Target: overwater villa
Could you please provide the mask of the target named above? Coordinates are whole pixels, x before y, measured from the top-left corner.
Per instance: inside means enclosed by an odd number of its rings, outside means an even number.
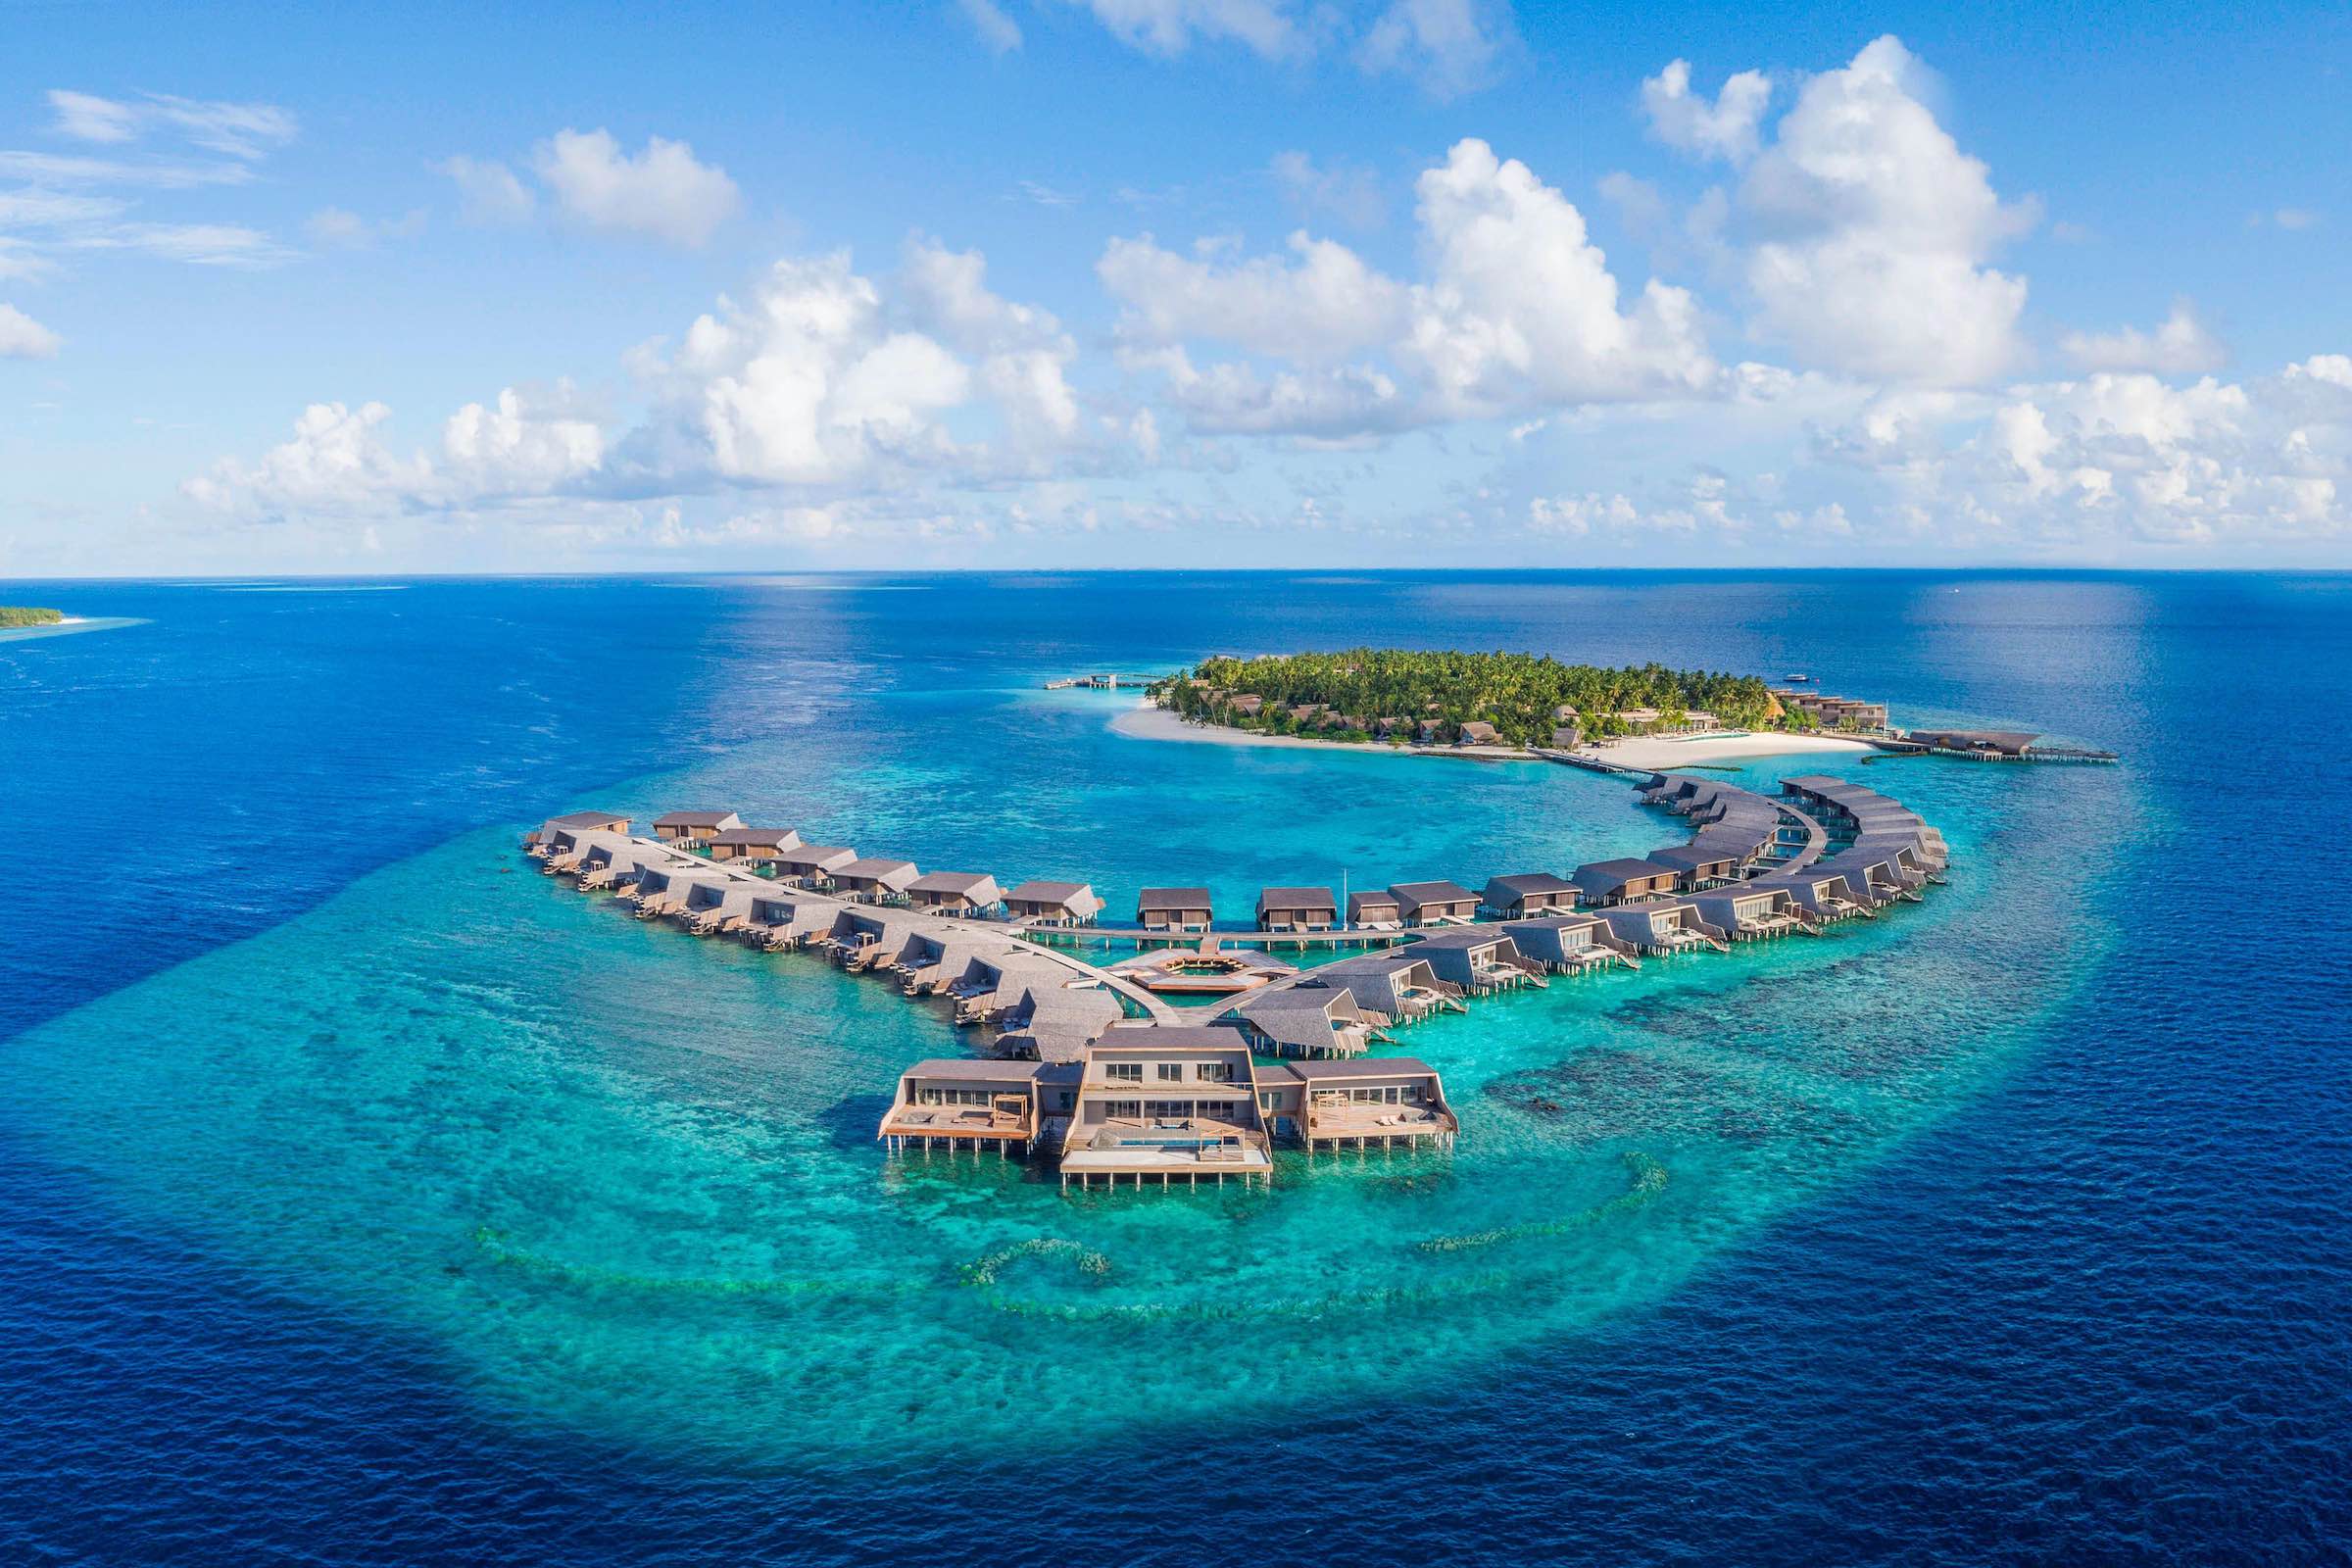
[[[1586,906],[1603,906],[1672,894],[1683,877],[1683,869],[1648,859],[1628,858],[1603,860],[1579,867],[1571,878]]]
[[[913,861],[884,858],[858,858],[827,869],[826,874],[832,886],[850,898],[862,902],[882,903],[903,900],[908,887],[921,875]]]
[[[1160,887],[1143,889],[1138,897],[1137,923],[1146,931],[1206,933],[1213,922],[1210,895],[1205,887]]]
[[[932,1147],[1027,1153],[1037,1142],[1046,1117],[1041,1102],[1040,1063],[956,1058],[919,1061],[903,1072],[892,1104],[883,1117],[876,1136],[894,1152]],[[1056,1076],[1068,1080],[1065,1092],[1074,1092],[1077,1073],[1066,1070]]]
[[[1490,928],[1451,931],[1415,943],[1409,952],[1426,961],[1436,976],[1465,994],[1480,995],[1530,984],[1541,986],[1548,984],[1540,965],[1523,957],[1509,932]]]
[[[1604,908],[1600,914],[1613,934],[1644,955],[1669,956],[1700,948],[1729,952],[1726,932],[1706,922],[1692,903],[1678,901],[1621,905]]]
[[[1475,918],[1479,903],[1478,895],[1452,881],[1438,880],[1391,885],[1388,891],[1396,903],[1402,922],[1407,927],[1466,923]]]
[[[1439,1074],[1425,1062],[1411,1057],[1298,1060],[1255,1067],[1258,1109],[1277,1138],[1301,1145],[1310,1152],[1424,1144],[1450,1148],[1458,1132],[1458,1120],[1446,1102]]]
[[[933,872],[920,875],[907,884],[905,892],[911,906],[932,912],[971,918],[986,918],[996,913],[1006,902],[994,877],[985,874],[954,872]]]
[[[1500,991],[1663,956],[1823,929],[1922,896],[1950,858],[1941,835],[1897,801],[1831,776],[1790,777],[1777,800],[1721,781],[1642,774],[1645,801],[1683,816],[1692,834],[1646,858],[1594,861],[1566,877],[1535,871],[1494,876],[1481,895],[1445,879],[1353,892],[1341,912],[1329,887],[1266,887],[1257,901],[1258,933],[1214,937],[1205,887],[1145,888],[1135,928],[1047,941],[1096,921],[1102,903],[1083,881],[1028,881],[1006,893],[983,873],[919,872],[909,860],[860,858],[850,848],[803,845],[791,829],[748,827],[726,812],[668,812],[641,839],[618,814],[586,810],[548,820],[525,840],[546,872],[612,895],[639,917],[773,951],[808,950],[914,998],[940,998],[973,1036],[977,1059],[926,1060],[906,1070],[876,1134],[892,1150],[987,1151],[1058,1159],[1064,1185],[1270,1179],[1277,1139],[1314,1150],[1450,1146],[1459,1125],[1434,1070],[1419,1060],[1370,1055],[1396,1030]],[[1257,951],[1283,940],[1378,948],[1300,968]],[[1138,950],[1114,960],[1086,956],[1110,943]]]
[[[1341,987],[1292,986],[1245,998],[1235,1011],[1260,1053],[1280,1056],[1319,1057],[1360,1054],[1370,1047],[1375,1030],[1362,1014],[1350,991]]]
[[[784,827],[764,827],[736,824],[713,830],[703,836],[703,843],[713,862],[740,861],[750,864],[772,863],[780,855],[799,849],[802,842],[797,830]]]
[[[1963,756],[2000,760],[2023,760],[2028,758],[2039,736],[2031,732],[1916,728],[1904,732],[1904,739],[1930,750]]]
[[[1336,897],[1330,887],[1267,887],[1261,893],[1256,904],[1256,920],[1259,930],[1284,933],[1329,931],[1337,925],[1339,908]]]
[[[1440,979],[1428,960],[1408,948],[1346,958],[1314,968],[1301,983],[1301,988],[1326,987],[1345,989],[1355,999],[1360,1018],[1371,1028],[1382,1030],[1408,1025],[1440,1010],[1463,1011],[1460,988]]]
[[[857,860],[858,857],[854,849],[846,846],[797,845],[777,849],[767,859],[778,879],[792,885],[824,886],[829,882],[831,873]]]
[[[662,842],[686,849],[703,847],[712,833],[745,825],[737,813],[727,810],[670,811],[655,818],[653,824],[655,836]]]
[[[1757,940],[1816,929],[1805,906],[1799,904],[1789,889],[1778,887],[1757,888],[1753,883],[1733,885],[1695,895],[1690,901],[1702,920],[1734,940]]]
[[[1577,974],[1613,965],[1640,968],[1635,947],[1616,936],[1602,916],[1592,913],[1569,913],[1511,922],[1503,927],[1523,958],[1552,973]]]
[[[1555,910],[1573,909],[1578,901],[1578,888],[1573,881],[1549,873],[1535,872],[1498,876],[1490,879],[1480,899],[1485,909],[1496,918],[1514,919]]]
[[[1145,1183],[1272,1180],[1271,1141],[1258,1110],[1250,1050],[1238,1032],[1215,1026],[1163,1026],[1145,1030],[1113,1030],[1086,1052],[1062,1135],[1058,1172],[1063,1183],[1117,1185],[1122,1178]]]
[[[1091,926],[1099,917],[1105,904],[1087,883],[1062,881],[1033,880],[1018,884],[1003,897],[1007,917],[1037,927],[1067,928]]]

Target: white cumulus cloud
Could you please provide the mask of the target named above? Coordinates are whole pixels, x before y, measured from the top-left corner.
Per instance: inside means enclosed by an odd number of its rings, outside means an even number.
[[[741,198],[734,182],[720,168],[698,163],[689,144],[653,135],[642,152],[630,157],[607,130],[581,132],[566,128],[536,148],[532,166],[563,211],[591,227],[642,234],[692,248],[706,243],[717,226],[736,212]]]
[[[1741,162],[1757,151],[1759,127],[1771,96],[1771,81],[1758,71],[1742,71],[1728,77],[1712,103],[1690,90],[1690,65],[1678,57],[1656,76],[1642,80],[1642,101],[1653,133],[1666,144],[1689,152]]]
[[[1345,245],[1312,238],[1303,229],[1289,237],[1289,255],[1226,261],[1211,251],[1188,257],[1159,247],[1151,237],[1111,240],[1096,269],[1104,286],[1122,305],[1121,331],[1135,341],[1167,344],[1202,337],[1236,343],[1257,353],[1311,364],[1329,363],[1391,339],[1402,325],[1409,294],[1402,285],[1372,269]]]
[[[2026,300],[2027,282],[1984,266],[1996,248],[2032,222],[2032,209],[2001,202],[1982,162],[1963,153],[1917,93],[1921,68],[1900,42],[1889,35],[1867,45],[1848,66],[1811,78],[1741,184],[1740,204],[1767,235],[1750,254],[1745,275],[1757,306],[1751,329],[1818,366],[1873,379],[1946,384],[1975,384],[1997,377],[2024,358],[2016,327]]]
[[[2061,338],[2060,348],[2078,368],[2090,370],[2148,370],[2175,375],[2200,373],[2219,368],[2227,359],[2227,349],[2197,316],[2189,300],[2177,300],[2165,320],[2151,330],[2127,326],[2108,333],[2071,332]]]
[[[0,302],[0,358],[50,358],[55,356],[62,342],[57,334],[11,305]]]

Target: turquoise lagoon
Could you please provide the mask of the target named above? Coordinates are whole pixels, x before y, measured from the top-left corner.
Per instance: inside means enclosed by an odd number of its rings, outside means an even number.
[[[513,818],[382,865],[281,922],[39,1024],[13,1042],[12,1072],[40,1156],[86,1175],[140,1225],[169,1228],[324,1317],[419,1344],[487,1416],[731,1469],[1082,1447],[1113,1432],[1186,1434],[1302,1407],[1410,1410],[1511,1376],[1523,1359],[1632,1326],[1797,1212],[1865,1189],[1881,1159],[1983,1092],[2097,975],[2114,939],[2103,846],[2146,821],[2129,778],[1933,760],[1773,760],[1735,777],[1840,770],[1921,808],[1953,845],[1950,884],[1872,923],[1520,993],[1405,1031],[1398,1047],[1439,1066],[1463,1122],[1452,1155],[1282,1156],[1271,1192],[1067,1194],[1015,1161],[883,1155],[871,1132],[902,1065],[966,1049],[942,1012],[801,956],[767,956],[640,923],[531,872],[514,840],[535,816],[589,804],[637,812],[713,803],[931,867],[1091,878],[1116,904],[1146,882],[1205,882],[1234,913],[1266,882],[1460,878],[1638,852],[1681,831],[1614,781],[1539,763],[1489,764],[1129,740],[1107,729],[1122,699],[1035,689],[1059,667],[947,659],[895,668],[823,647],[776,666],[732,662],[725,689],[682,688],[705,729],[673,767],[514,806]]]

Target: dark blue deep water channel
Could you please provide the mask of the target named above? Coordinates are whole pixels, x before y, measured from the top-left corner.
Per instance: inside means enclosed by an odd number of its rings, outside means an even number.
[[[2352,576],[1929,573],[1197,575],[0,585],[0,598],[132,623],[0,643],[0,1564],[959,1562],[2331,1563],[2352,1555]],[[1610,781],[1564,770],[1181,744],[1113,733],[1118,699],[1040,690],[1049,675],[1364,641],[1814,676],[1911,721],[2027,727],[2123,754],[2112,768],[1835,759],[1742,772],[1840,771],[1915,805],[1954,843],[1952,885],[1864,930],[1552,987],[1422,1026],[1408,1047],[1445,1070],[1465,1129],[1452,1157],[1285,1166],[1271,1196],[1067,1198],[1012,1168],[892,1164],[870,1139],[899,1064],[961,1049],[944,1021],[843,975],[630,922],[526,873],[514,835],[557,810],[726,805],[937,866],[1090,878],[1116,903],[1144,882],[1205,882],[1238,913],[1257,885],[1560,869],[1672,835]],[[1418,1243],[1502,1236],[1471,1256]],[[1628,1168],[1665,1173],[1628,1202]]]

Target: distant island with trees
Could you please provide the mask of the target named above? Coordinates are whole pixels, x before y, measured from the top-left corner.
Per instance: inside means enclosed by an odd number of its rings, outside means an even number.
[[[49,608],[0,606],[0,629],[9,629],[61,624],[66,617],[60,610]]]
[[[1655,663],[1620,668],[1564,663],[1544,655],[1360,649],[1342,652],[1205,660],[1152,686],[1152,699],[1188,720],[1263,733],[1300,735],[1335,741],[1564,747],[1625,735],[1702,728],[1803,731],[1865,727],[1851,721],[1826,726],[1818,713],[1781,701],[1760,677],[1668,668]]]

